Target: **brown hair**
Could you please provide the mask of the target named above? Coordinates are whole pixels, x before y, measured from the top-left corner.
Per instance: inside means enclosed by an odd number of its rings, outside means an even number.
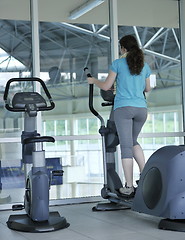
[[[139,47],[137,41],[135,37],[131,35],[127,35],[123,37],[122,37],[119,42],[122,48],[123,46],[127,51],[128,53],[126,57],[127,63],[131,74],[134,75],[139,75],[141,72],[144,66],[144,56],[142,51]]]

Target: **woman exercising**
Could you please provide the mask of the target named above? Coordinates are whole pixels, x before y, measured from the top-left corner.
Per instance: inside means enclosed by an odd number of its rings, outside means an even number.
[[[133,186],[133,157],[138,165],[141,174],[145,164],[145,159],[143,151],[137,140],[139,134],[147,118],[147,105],[144,93],[150,91],[150,80],[149,78],[151,71],[147,63],[144,62],[144,56],[142,51],[139,47],[137,41],[134,36],[126,35],[119,41],[121,48],[122,57],[112,62],[109,73],[105,81],[103,82],[93,77],[91,78],[87,78],[89,84],[93,84],[106,91],[110,89],[116,80],[116,94],[114,102],[114,118],[119,138],[120,143],[122,163],[125,179],[125,187],[119,189],[119,192],[126,197],[133,197],[135,193],[135,190]]]

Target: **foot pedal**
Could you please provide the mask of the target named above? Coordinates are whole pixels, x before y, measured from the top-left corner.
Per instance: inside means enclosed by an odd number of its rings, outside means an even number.
[[[133,199],[135,195],[135,192],[131,193],[133,194],[128,195],[120,193],[119,191],[120,190],[116,191],[117,196],[121,198],[121,199],[130,200],[128,199]]]
[[[24,205],[20,204],[16,204],[18,205],[13,205],[12,208],[13,211],[23,210],[24,209]]]

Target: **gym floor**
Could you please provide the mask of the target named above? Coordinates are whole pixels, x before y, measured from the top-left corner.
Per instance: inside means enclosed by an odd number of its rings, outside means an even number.
[[[160,230],[158,229],[158,225],[160,218],[138,213],[134,212],[130,210],[108,211],[102,212],[93,212],[91,207],[95,206],[95,203],[89,203],[85,204],[67,205],[51,207],[49,211],[59,211],[60,215],[65,217],[70,224],[68,228],[52,232],[42,233],[32,233],[20,232],[11,230],[7,227],[6,222],[10,214],[15,214],[11,211],[0,211],[0,232],[1,234],[0,239],[19,240],[65,240],[114,240],[112,239],[121,240],[125,239],[130,240],[161,240],[165,239],[172,240],[185,240],[185,232],[180,232]],[[14,213],[19,214],[19,212]]]

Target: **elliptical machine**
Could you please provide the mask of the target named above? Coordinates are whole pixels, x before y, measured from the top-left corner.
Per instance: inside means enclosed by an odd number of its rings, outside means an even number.
[[[40,78],[13,78],[8,81],[5,88],[4,96],[5,106],[7,110],[14,112],[24,112],[24,130],[21,135],[22,149],[22,158],[25,175],[25,188],[24,205],[12,205],[12,211],[25,209],[26,214],[10,215],[7,224],[10,229],[27,232],[44,232],[53,231],[65,228],[69,226],[65,218],[60,216],[59,212],[49,212],[49,198],[50,180],[47,173],[45,158],[45,152],[43,149],[43,142],[53,142],[54,144],[55,138],[48,136],[40,136],[36,129],[36,119],[38,111],[48,111],[53,109],[55,105],[45,84]],[[46,99],[37,92],[17,92],[11,99],[9,98],[10,92],[10,85],[16,82],[38,82],[41,86]],[[63,172],[59,170],[51,173],[56,176],[62,176]]]
[[[101,190],[101,197],[110,201],[107,203],[99,203],[93,207],[92,211],[102,211],[121,210],[130,209],[131,207],[132,199],[126,199],[119,193],[119,189],[123,187],[122,183],[119,176],[116,171],[115,158],[116,147],[118,146],[119,140],[114,120],[113,111],[114,95],[112,90],[105,91],[101,90],[101,95],[105,102],[102,103],[102,107],[111,106],[111,111],[106,125],[102,116],[94,109],[93,98],[94,87],[92,83],[89,86],[89,108],[92,113],[99,119],[101,124],[99,131],[102,138],[102,144],[103,162],[104,184]],[[87,77],[91,77],[91,73],[86,73]],[[87,72],[88,68],[86,68],[83,70]]]
[[[100,203],[93,207],[93,211],[101,211],[129,208],[140,213],[145,213],[151,215],[157,216],[164,219],[160,220],[158,227],[165,230],[171,230],[185,232],[185,153],[185,145],[175,146],[166,146],[159,149],[151,155],[146,164],[139,180],[135,195],[133,199],[127,199],[120,195],[117,191],[122,185],[118,175],[115,170],[114,164],[115,160],[114,155],[115,150],[111,152],[109,148],[110,143],[112,142],[114,147],[118,146],[118,141],[113,139],[117,138],[116,131],[113,131],[109,124],[109,120],[106,127],[102,116],[93,108],[93,85],[90,83],[89,90],[89,107],[91,111],[101,122],[101,127],[99,131],[102,137],[103,164],[104,176],[104,185],[101,191],[101,197],[110,201],[107,203]],[[113,92],[109,91],[108,93],[104,93],[104,100],[109,100],[113,106],[113,98],[114,100]],[[91,74],[87,72],[87,76],[91,78]],[[84,71],[89,70],[86,67]],[[111,112],[110,117],[113,120]],[[112,165],[108,164],[112,161]],[[118,208],[122,206],[124,208]]]

